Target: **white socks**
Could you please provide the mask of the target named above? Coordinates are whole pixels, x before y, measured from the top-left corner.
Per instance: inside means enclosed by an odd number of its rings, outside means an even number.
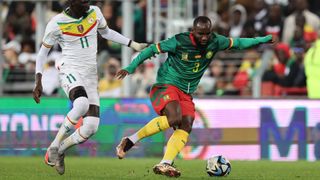
[[[70,147],[71,147],[74,145],[84,142],[93,135],[95,134],[98,129],[100,119],[98,117],[94,117],[90,116],[89,117],[85,117],[83,120],[83,125],[79,128],[71,135],[64,140],[60,145],[58,153],[61,154]]]
[[[76,99],[75,99],[73,103],[73,108],[70,110],[61,126],[54,140],[51,144],[50,147],[59,147],[59,145],[63,139],[66,133],[68,133],[70,129],[71,129],[74,124],[75,126],[80,117],[86,114],[89,108],[89,105],[88,98],[84,97],[80,97]]]
[[[136,144],[137,141],[138,143],[139,139],[137,132],[132,135],[128,137],[133,144]]]

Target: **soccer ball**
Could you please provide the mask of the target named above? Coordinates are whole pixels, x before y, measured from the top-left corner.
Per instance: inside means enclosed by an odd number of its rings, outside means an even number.
[[[206,168],[206,172],[207,172],[209,176],[225,176],[229,175],[229,174],[231,170],[231,165],[229,161],[224,157],[221,155],[217,155],[219,156],[214,156],[209,158],[207,161]]]

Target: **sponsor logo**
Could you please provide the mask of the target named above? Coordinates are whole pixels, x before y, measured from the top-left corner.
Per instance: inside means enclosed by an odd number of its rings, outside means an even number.
[[[94,18],[92,17],[91,16],[88,20],[89,25],[90,24],[94,23]]]
[[[183,52],[181,56],[181,59],[185,61],[188,61],[188,53],[184,52]]]
[[[195,55],[195,59],[199,59],[203,56],[200,55]]]

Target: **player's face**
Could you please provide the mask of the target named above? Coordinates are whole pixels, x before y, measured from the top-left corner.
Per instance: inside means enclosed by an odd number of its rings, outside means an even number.
[[[71,7],[72,5],[73,9],[77,10],[79,14],[84,14],[82,15],[86,14],[86,13],[89,9],[89,0],[72,0],[71,3]]]
[[[211,37],[211,27],[210,23],[199,23],[194,27],[193,28],[192,33],[195,38],[196,42],[202,46],[206,46],[208,42]]]

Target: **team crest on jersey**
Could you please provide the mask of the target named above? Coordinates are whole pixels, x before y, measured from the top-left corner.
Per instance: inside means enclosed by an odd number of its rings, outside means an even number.
[[[188,61],[188,53],[184,52],[183,52],[181,56],[181,59],[185,61]]]
[[[213,52],[212,51],[208,51],[206,54],[206,58],[209,59],[211,59],[213,56]]]
[[[170,100],[170,96],[168,95],[164,95],[163,98],[164,101]]]
[[[78,31],[81,33],[83,33],[84,29],[83,25],[81,24],[77,26]]]

